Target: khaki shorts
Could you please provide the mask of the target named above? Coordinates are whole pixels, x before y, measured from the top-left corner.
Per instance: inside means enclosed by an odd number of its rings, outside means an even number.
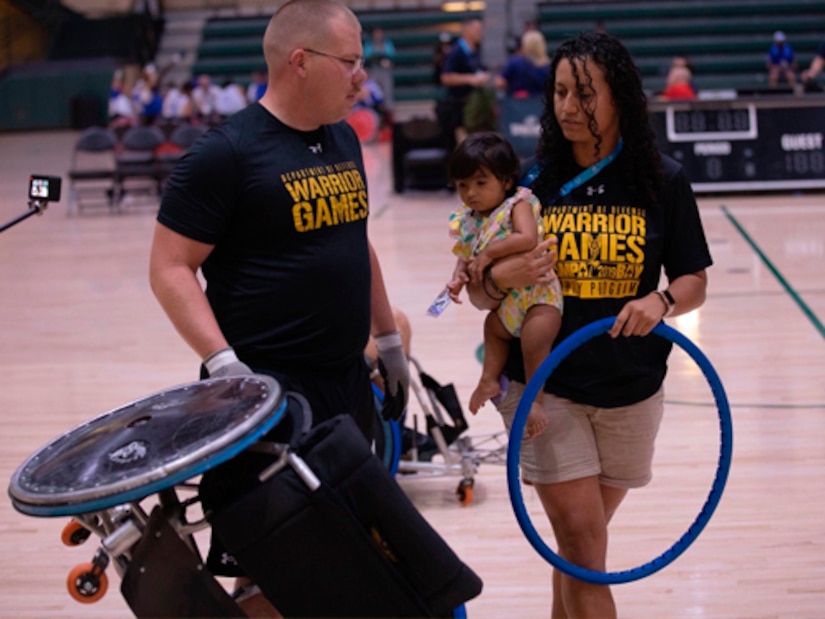
[[[648,484],[652,478],[652,463],[655,441],[663,414],[664,391],[661,387],[658,392],[649,398],[629,406],[609,409],[579,404],[544,392],[543,404],[548,414],[549,424],[542,434],[531,440],[523,439],[520,460],[522,479],[532,483],[557,483],[597,475],[602,484],[619,488],[636,488]],[[511,381],[498,408],[509,431],[525,386]]]

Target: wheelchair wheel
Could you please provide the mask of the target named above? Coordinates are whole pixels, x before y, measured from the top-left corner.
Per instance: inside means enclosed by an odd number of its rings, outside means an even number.
[[[108,588],[108,578],[104,572],[97,568],[94,563],[88,562],[77,565],[70,572],[67,579],[67,588],[72,598],[79,602],[89,604],[93,603],[101,599],[105,594]]]
[[[91,531],[82,525],[81,523],[74,519],[73,519],[68,523],[66,524],[61,534],[61,540],[64,545],[71,547],[78,546],[84,543],[91,536]]]
[[[459,503],[464,506],[469,505],[473,500],[473,490],[474,480],[471,478],[465,478],[457,485],[456,493]]]

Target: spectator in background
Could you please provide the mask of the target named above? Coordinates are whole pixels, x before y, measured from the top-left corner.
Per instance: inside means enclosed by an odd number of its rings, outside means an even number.
[[[523,98],[542,95],[545,82],[549,74],[550,62],[547,52],[547,43],[542,33],[537,30],[529,30],[522,35],[520,49],[507,62],[495,80],[496,87],[505,91],[508,96]]]
[[[810,67],[801,74],[801,80],[805,86],[805,90],[815,92],[823,90],[816,81],[817,76],[825,69],[825,39],[818,46],[816,54],[811,63]]]
[[[142,70],[140,78],[136,82],[132,91],[132,96],[139,120],[142,124],[149,125],[154,123],[160,116],[163,102],[163,98],[160,93],[159,84],[159,77],[157,69],[154,64],[149,63]]]
[[[691,72],[686,66],[680,65],[676,65],[671,67],[667,77],[665,89],[658,99],[667,101],[678,100],[696,100],[697,94],[692,84],[692,76]]]
[[[372,110],[378,115],[380,123],[379,128],[386,127],[391,121],[391,115],[386,106],[384,94],[380,84],[370,77],[360,86],[353,109],[368,109]]]
[[[250,104],[255,103],[262,97],[267,85],[267,76],[265,70],[256,70],[252,72],[252,78],[246,93],[247,102]]]
[[[193,107],[191,98],[192,86],[191,82],[186,81],[180,88],[176,83],[170,82],[167,90],[164,96],[161,115],[165,121],[176,122],[187,122],[191,119],[193,111]]]
[[[669,70],[675,68],[686,68],[692,75],[694,72],[694,68],[687,56],[675,56],[672,60],[670,65]]]
[[[789,86],[793,87],[796,83],[796,64],[794,51],[791,46],[787,41],[786,35],[781,31],[776,31],[773,36],[773,42],[768,51],[767,67],[770,87],[775,88],[778,84],[780,76],[783,74]]]
[[[122,127],[128,127],[134,125],[137,118],[137,114],[130,95],[132,93],[125,83],[124,70],[119,68],[113,74],[108,103],[108,119],[110,128],[115,129]]]
[[[214,122],[216,119],[215,103],[221,92],[220,87],[212,82],[211,77],[207,74],[202,74],[197,78],[197,82],[192,91],[192,100],[194,109],[194,113],[197,118],[208,123]]]
[[[522,42],[522,38],[525,33],[534,30],[538,30],[538,24],[536,20],[528,20],[524,22],[524,26],[521,35],[512,34],[507,37],[506,48],[508,57],[516,53],[520,50]]]
[[[396,51],[393,42],[386,37],[383,29],[377,27],[373,29],[371,39],[364,43],[364,58],[369,77],[377,83],[382,93],[382,105],[385,111],[390,112],[394,106],[394,87],[393,68]]]
[[[395,53],[395,48],[393,42],[385,36],[383,29],[377,27],[372,30],[372,38],[364,43],[364,55],[365,65],[368,69],[376,66],[380,66],[386,68],[391,68],[394,61]]]
[[[489,85],[490,75],[481,60],[480,48],[483,38],[483,25],[480,19],[472,18],[463,22],[460,37],[452,47],[444,62],[443,69],[440,76],[441,84],[447,88],[447,96],[440,109],[439,119],[445,130],[454,134],[458,143],[467,135],[464,126],[464,110],[470,96],[474,90]]]
[[[454,41],[453,37],[450,32],[440,32],[438,41],[435,47],[433,60],[434,64],[434,84],[441,86],[441,74],[443,70],[444,61],[452,48]]]
[[[231,79],[227,79],[221,86],[214,103],[214,110],[219,120],[224,120],[246,107],[247,103],[246,94],[241,86]]]

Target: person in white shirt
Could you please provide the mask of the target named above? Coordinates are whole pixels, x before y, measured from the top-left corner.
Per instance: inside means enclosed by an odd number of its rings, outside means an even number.
[[[193,106],[191,98],[192,87],[191,83],[187,82],[179,88],[175,83],[170,83],[167,91],[164,96],[162,110],[162,116],[164,120],[173,121],[186,121],[191,118],[193,110]]]
[[[210,76],[206,74],[202,74],[197,78],[197,82],[192,92],[192,101],[194,105],[194,111],[197,116],[204,120],[209,121],[214,119],[216,113],[215,108],[215,103],[221,92],[221,88],[217,85],[213,83]]]
[[[247,106],[246,94],[240,85],[230,80],[226,80],[222,85],[215,101],[215,112],[222,120],[243,109]]]

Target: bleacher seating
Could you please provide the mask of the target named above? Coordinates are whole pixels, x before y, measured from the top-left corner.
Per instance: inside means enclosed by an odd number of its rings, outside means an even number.
[[[733,89],[753,91],[767,88],[765,58],[774,30],[784,30],[796,53],[800,70],[808,66],[825,32],[825,0],[583,0],[577,1],[547,0],[536,4],[539,26],[546,38],[551,52],[563,39],[582,31],[592,30],[597,22],[603,22],[608,32],[618,37],[627,45],[641,69],[646,89],[652,93],[662,91],[668,65],[674,56],[688,56],[694,69],[694,82],[700,90]],[[357,12],[366,38],[374,27],[380,26],[396,46],[395,101],[431,100],[441,96],[444,90],[433,81],[433,56],[440,32],[457,33],[462,20],[468,17],[483,17],[483,13],[472,11],[450,13],[435,9],[408,8],[396,10],[362,10]],[[265,66],[260,43],[269,17],[214,17],[204,27],[193,74],[208,73],[218,82],[229,77],[243,84],[247,83],[253,70]]]
[[[411,9],[390,11],[357,11],[366,39],[374,27],[381,27],[396,47],[395,76],[395,101],[431,100],[441,96],[441,88],[433,82],[433,58],[439,34],[443,32],[458,33],[461,21],[471,17],[484,17],[478,11],[446,12],[436,9]],[[261,41],[268,21],[268,17],[244,18],[224,18],[211,18],[204,27],[196,61],[192,68],[193,75],[209,73],[217,83],[230,77],[242,84],[248,83],[252,70],[265,66]]]
[[[611,0],[598,0],[585,2],[569,2],[549,1],[538,5],[539,26],[546,38],[551,52],[564,39],[577,33],[594,29],[597,22],[601,22],[607,31],[622,40],[633,55],[642,73],[646,90],[655,93],[663,89],[667,69],[673,56],[688,56],[694,70],[694,82],[699,90],[734,89],[745,91],[758,91],[768,88],[765,58],[775,30],[783,30],[795,52],[800,71],[810,64],[818,44],[825,35],[825,1],[821,0]]]

